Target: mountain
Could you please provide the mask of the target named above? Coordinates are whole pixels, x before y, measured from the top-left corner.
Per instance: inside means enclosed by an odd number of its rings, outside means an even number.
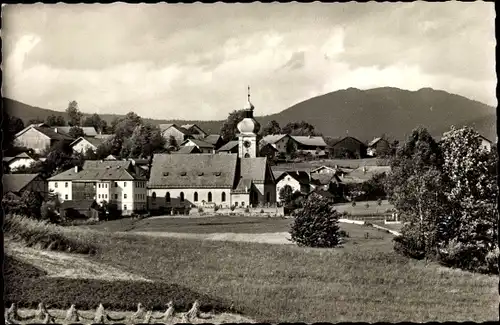
[[[486,137],[495,141],[496,133],[496,112],[495,108],[461,96],[443,91],[429,88],[424,88],[417,91],[411,91],[388,87],[365,90],[351,88],[340,90],[305,100],[290,107],[277,114],[256,117],[263,127],[271,120],[276,120],[282,127],[289,122],[299,121],[303,120],[315,126],[316,130],[326,136],[341,137],[347,134],[363,141],[367,141],[383,134],[395,139],[404,140],[409,133],[416,127],[420,125],[425,126],[432,135],[440,135],[454,125],[458,127],[465,125],[471,126]],[[26,123],[32,118],[39,117],[45,120],[49,114],[60,114],[66,118],[66,113],[30,106],[4,97],[4,104],[9,114],[19,117]],[[223,121],[162,120],[144,119],[153,123],[173,123],[182,124],[195,123],[209,133],[218,133]],[[115,118],[121,116],[110,114],[99,114],[109,123]],[[256,113],[260,112],[257,104]]]

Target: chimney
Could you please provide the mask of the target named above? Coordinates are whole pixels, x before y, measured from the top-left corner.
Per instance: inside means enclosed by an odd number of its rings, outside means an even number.
[[[54,132],[57,133],[58,133],[58,128],[54,128]]]
[[[75,173],[78,173],[78,166],[75,166],[74,169]]]

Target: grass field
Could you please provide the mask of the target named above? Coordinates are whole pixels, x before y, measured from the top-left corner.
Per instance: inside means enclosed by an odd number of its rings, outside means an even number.
[[[88,257],[93,261],[113,266],[158,282],[167,282],[207,297],[216,301],[233,302],[235,309],[260,322],[316,322],[365,321],[369,322],[430,321],[473,321],[498,320],[498,302],[497,291],[498,277],[482,275],[444,268],[437,265],[408,259],[394,253],[392,249],[392,235],[366,226],[340,224],[349,233],[350,238],[343,247],[332,249],[320,249],[302,248],[292,245],[276,245],[252,243],[205,241],[166,238],[114,233],[104,223],[94,227],[94,231],[85,229],[81,232],[91,235],[90,241],[97,246],[97,253]],[[278,220],[263,218],[260,227],[268,229],[283,229]],[[184,219],[175,221],[195,232],[200,225],[188,225]],[[165,223],[154,226],[171,228],[173,220],[169,219],[158,219]],[[76,236],[78,229],[63,229],[69,238]],[[254,224],[249,223],[237,225],[247,230],[256,229]],[[219,227],[230,227],[225,219],[220,219]],[[134,297],[136,288],[121,293]],[[97,300],[102,293],[96,288],[94,292]],[[108,229],[102,232],[97,229]]]
[[[388,210],[395,207],[386,200],[382,200],[380,207],[376,201],[368,201],[356,202],[356,204],[353,208],[352,203],[344,203],[335,205],[335,209],[339,212],[344,212],[348,213],[352,215],[374,215],[379,214],[381,215],[388,214]],[[365,205],[368,204],[368,207]]]

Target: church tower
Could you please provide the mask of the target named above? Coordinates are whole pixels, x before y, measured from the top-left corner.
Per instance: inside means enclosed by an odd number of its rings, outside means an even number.
[[[257,134],[260,129],[260,124],[254,119],[253,114],[254,107],[250,100],[250,87],[248,87],[248,96],[247,102],[244,108],[244,119],[238,123],[237,127],[239,131],[238,137],[239,141],[238,145],[239,155],[240,158],[253,158],[257,157],[258,146],[257,141]]]

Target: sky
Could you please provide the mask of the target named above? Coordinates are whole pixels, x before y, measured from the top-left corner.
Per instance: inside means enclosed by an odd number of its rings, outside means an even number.
[[[412,90],[429,87],[455,93],[493,106],[497,105],[496,94],[494,4],[482,2],[340,3],[192,4],[43,4],[3,6],[3,95],[30,105],[62,111],[75,99],[83,112],[124,114],[133,111],[144,117],[161,119],[216,120],[226,118],[229,112],[245,107],[248,85],[257,116],[276,113],[309,98],[349,87],[364,89],[389,86]]]

